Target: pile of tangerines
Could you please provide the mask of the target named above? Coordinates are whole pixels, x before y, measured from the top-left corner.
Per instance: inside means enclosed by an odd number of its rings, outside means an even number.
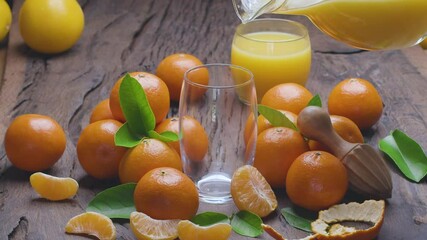
[[[155,226],[165,224],[179,225],[180,238],[186,240],[185,236],[200,230],[190,222],[174,222],[160,223],[155,221],[168,221],[172,219],[191,219],[198,211],[198,194],[194,184],[182,171],[179,144],[175,142],[166,143],[156,139],[146,138],[134,148],[115,146],[114,135],[126,120],[121,109],[119,97],[119,89],[123,76],[113,86],[109,98],[102,101],[94,107],[90,117],[90,123],[82,131],[78,140],[76,149],[79,162],[88,175],[100,180],[119,178],[121,183],[137,183],[134,195],[135,209],[140,212],[131,215],[131,227],[138,239],[146,239],[149,230],[142,226]],[[285,188],[290,200],[297,205],[315,211],[327,208],[341,201],[348,189],[347,171],[341,161],[331,154],[329,149],[316,141],[307,139],[296,130],[284,127],[273,127],[265,117],[261,115],[257,118],[258,130],[254,167],[241,168],[233,177],[231,191],[235,202],[239,209],[251,211],[263,217],[274,211],[277,206],[277,200],[271,188]],[[25,114],[15,118],[8,128],[5,137],[5,148],[8,158],[15,167],[30,172],[43,171],[53,166],[63,154],[66,144],[66,135],[62,127],[51,117],[35,114]],[[350,78],[341,82],[333,88],[328,99],[328,108],[333,126],[339,135],[349,142],[360,143],[364,140],[360,129],[366,129],[375,124],[381,116],[383,105],[380,95],[369,81],[358,78]],[[174,54],[167,57],[160,62],[155,74],[144,72],[134,72],[129,74],[142,85],[155,117],[157,132],[171,131],[178,133],[179,119],[174,117],[165,119],[169,111],[171,101],[178,101],[184,73],[189,68],[203,64],[200,60],[190,54]],[[313,97],[312,93],[300,84],[286,83],[275,86],[266,93],[261,100],[262,104],[280,111],[297,126],[297,116]],[[77,192],[78,184],[75,180],[68,178],[58,178],[41,173],[31,175],[30,181],[33,187],[41,196],[51,200],[59,200],[71,197]],[[187,116],[184,121],[186,131],[193,136],[187,146],[186,152],[193,155],[192,159],[202,159],[206,153],[208,145],[208,139],[202,125],[193,118]],[[83,216],[78,216],[67,224],[67,232],[75,233],[81,224],[93,218],[100,218],[99,214],[88,213]],[[245,130],[245,142],[249,141],[250,131]],[[200,75],[199,81],[206,84],[208,79]],[[107,228],[106,233],[109,236],[116,232]],[[107,217],[107,226],[113,225]],[[164,234],[169,228],[162,228]],[[258,189],[249,189],[253,185]],[[266,194],[261,196],[260,191]]]

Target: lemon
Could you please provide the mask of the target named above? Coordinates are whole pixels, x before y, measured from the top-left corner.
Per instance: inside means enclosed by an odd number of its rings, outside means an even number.
[[[53,54],[63,52],[69,49],[77,42],[81,35],[84,27],[84,15],[79,3],[75,0],[26,0],[21,7],[19,14],[19,29],[24,41],[29,47],[38,52],[48,54]]]
[[[9,31],[12,18],[11,10],[9,6],[5,0],[0,0],[0,41],[2,41],[6,36]]]

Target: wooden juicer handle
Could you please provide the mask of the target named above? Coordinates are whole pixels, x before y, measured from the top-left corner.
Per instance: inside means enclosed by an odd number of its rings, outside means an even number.
[[[331,122],[329,114],[320,107],[309,106],[302,110],[298,116],[297,124],[300,131],[307,138],[315,140],[329,147],[333,153],[337,158],[342,159],[355,147],[359,144],[350,143],[341,138],[334,130]]]

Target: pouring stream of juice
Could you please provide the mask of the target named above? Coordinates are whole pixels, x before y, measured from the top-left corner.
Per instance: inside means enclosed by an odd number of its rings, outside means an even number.
[[[371,50],[397,49],[412,46],[422,41],[427,35],[427,0],[232,0],[237,14],[243,23],[248,22],[254,19],[264,13],[271,13],[295,15],[305,15],[322,31],[337,40],[357,48]]]

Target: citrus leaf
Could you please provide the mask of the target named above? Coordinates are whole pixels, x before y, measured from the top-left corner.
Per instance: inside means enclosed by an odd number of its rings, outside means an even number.
[[[114,141],[116,146],[120,146],[124,147],[131,148],[139,144],[142,140],[140,137],[136,137],[131,131],[127,122],[126,123],[122,125],[116,133],[114,137]]]
[[[283,113],[277,110],[264,105],[259,104],[261,105],[258,105],[258,109],[259,113],[265,117],[274,127],[286,127],[298,131],[298,129],[293,122],[288,119]]]
[[[114,218],[129,219],[131,212],[136,211],[134,204],[134,200],[133,195],[136,184],[134,183],[128,183],[109,188],[99,193],[90,201],[86,210],[87,212],[91,211],[100,213],[110,218]]]
[[[155,117],[151,108],[149,104],[145,93],[143,88],[137,80],[128,74],[126,74],[120,86],[119,90],[120,104],[125,117],[129,125],[129,129],[137,136],[142,135],[146,136],[149,131],[154,129],[156,122]]]
[[[416,182],[420,182],[427,174],[427,158],[423,150],[419,144],[414,140],[401,131],[396,129],[397,130],[392,131],[390,135],[379,141],[379,149],[388,155],[395,163],[403,174],[408,178]]]
[[[307,106],[313,106],[322,107],[322,102],[320,97],[319,94],[317,94],[308,102]]]
[[[232,217],[231,224],[233,231],[243,236],[252,237],[257,237],[261,235],[263,233],[262,222],[261,218],[255,214],[252,213],[248,211],[239,211],[239,212],[233,215]]]
[[[230,221],[227,215],[221,213],[213,212],[205,212],[198,214],[191,219],[191,223],[192,222],[200,226],[207,226],[212,225],[218,223],[229,223]]]
[[[289,207],[281,209],[281,213],[284,218],[292,227],[308,232],[312,232],[311,229],[311,222],[315,220],[313,219],[309,219],[305,218],[298,213],[294,208]]]
[[[178,133],[177,135],[175,132],[170,131],[166,131],[159,134],[163,136],[163,137],[167,137],[168,138],[172,141],[178,141],[179,139]]]
[[[152,130],[148,132],[148,136],[151,138],[154,138],[164,142],[169,142],[178,141],[178,135],[175,133],[170,131],[166,131],[161,133],[160,134],[153,130]]]

